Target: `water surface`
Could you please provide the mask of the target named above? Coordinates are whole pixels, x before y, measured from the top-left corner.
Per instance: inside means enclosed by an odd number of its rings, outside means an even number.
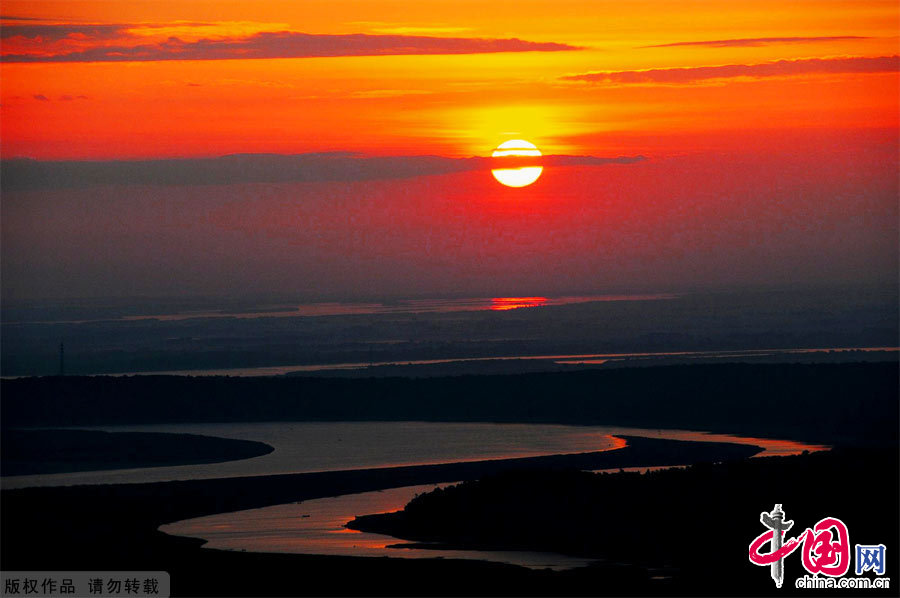
[[[410,465],[421,465],[603,451],[621,447],[624,443],[616,435],[642,436],[665,439],[738,443],[764,447],[763,456],[793,454],[825,447],[786,440],[749,438],[682,430],[663,430],[602,426],[580,426],[541,424],[450,423],[440,422],[269,422],[260,423],[180,424],[121,426],[92,428],[111,431],[175,432],[258,441],[274,446],[274,452],[254,458],[220,463],[5,477],[0,482],[3,488],[88,484],[134,483],[362,469]]]
[[[171,535],[194,537],[207,540],[206,548],[274,553],[313,554],[337,556],[415,558],[445,558],[474,559],[513,564],[533,568],[567,569],[588,565],[593,560],[553,553],[525,551],[499,551],[455,550],[391,547],[405,542],[390,536],[353,530],[343,526],[357,515],[390,512],[402,509],[414,496],[449,484],[412,486],[319,499],[191,519],[161,526],[159,530]]]

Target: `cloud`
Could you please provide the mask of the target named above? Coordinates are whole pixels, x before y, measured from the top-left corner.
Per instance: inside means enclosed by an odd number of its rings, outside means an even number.
[[[0,39],[6,40],[19,37],[29,39],[38,39],[43,42],[56,41],[68,38],[77,39],[81,38],[98,39],[111,39],[124,34],[128,26],[119,24],[27,24],[5,25],[0,31]]]
[[[779,43],[811,43],[854,40],[871,39],[867,37],[857,36],[821,36],[817,37],[777,37],[755,38],[745,38],[718,40],[694,41],[687,41],[645,46],[639,47],[640,49],[691,46],[720,47],[742,47],[767,45]]]
[[[409,178],[488,169],[496,165],[490,157],[452,158],[436,156],[367,157],[347,152],[331,152],[293,155],[259,154],[239,154],[214,158],[125,161],[40,161],[28,159],[3,160],[0,187],[4,191],[39,189],[64,189],[106,185],[218,185],[265,182],[270,183],[293,182],[348,181]],[[599,166],[609,164],[629,164],[645,160],[643,156],[614,157],[576,156],[550,155],[542,159],[543,166]]]
[[[592,72],[565,76],[560,78],[569,81],[580,81],[598,84],[686,84],[705,80],[744,77],[757,78],[816,74],[900,72],[900,57],[896,56],[783,60],[761,64],[710,66],[641,70]]]
[[[249,35],[223,35],[184,40],[185,35],[151,39],[143,33],[154,30],[166,31],[167,25],[83,25],[79,24],[49,25],[6,25],[2,30],[4,41],[3,62],[99,62],[244,59],[441,54],[474,54],[481,53],[579,50],[575,46],[549,42],[533,42],[512,38],[505,39],[446,37],[433,37],[416,35],[326,34],[310,34],[292,31],[258,31]],[[191,28],[209,27],[202,24],[178,24],[178,30],[190,34]],[[145,32],[136,36],[138,30]]]
[[[462,26],[454,26],[446,24],[434,23],[426,25],[410,23],[379,21],[353,21],[346,24],[350,26],[359,27],[372,33],[387,34],[414,35],[428,35],[457,34],[472,31],[472,27]]]
[[[201,22],[178,21],[169,23],[142,23],[136,24],[114,23],[48,23],[4,24],[0,34],[1,39],[23,38],[28,39],[39,39],[44,42],[71,39],[111,40],[131,36],[147,36],[159,31],[174,31],[195,32],[199,34],[230,30],[238,26],[249,26],[254,32],[267,25],[271,31],[272,24],[233,22],[205,23]],[[43,21],[43,19],[33,19],[2,17],[2,20],[16,20]]]
[[[374,89],[370,90],[363,90],[354,92],[347,94],[347,97],[362,99],[379,99],[401,97],[413,95],[428,95],[434,92],[418,89]]]
[[[43,94],[36,94],[32,96],[35,100],[42,101],[51,101],[48,97]]]
[[[0,15],[0,21],[44,21],[47,19],[35,17],[15,16]]]
[[[456,34],[473,30],[468,27],[438,27],[416,26],[394,26],[392,27],[383,27],[371,29],[373,32],[383,34],[416,35],[427,35]]]

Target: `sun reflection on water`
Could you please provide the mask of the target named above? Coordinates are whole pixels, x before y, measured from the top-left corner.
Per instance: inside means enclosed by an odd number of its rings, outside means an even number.
[[[523,308],[541,306],[547,304],[547,298],[543,297],[502,297],[498,298],[492,298],[490,309],[496,311],[502,311]]]

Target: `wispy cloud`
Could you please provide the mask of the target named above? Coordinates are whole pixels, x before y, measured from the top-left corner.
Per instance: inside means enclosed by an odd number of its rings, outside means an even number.
[[[348,152],[331,152],[294,155],[252,154],[231,155],[215,158],[126,161],[39,161],[28,159],[3,160],[0,187],[4,191],[31,189],[61,189],[108,185],[218,185],[265,182],[269,183],[397,179],[489,169],[497,164],[488,157],[454,158],[426,156],[368,157]],[[600,166],[608,164],[629,164],[645,160],[643,156],[606,157],[550,155],[542,158],[543,166]]]
[[[362,99],[381,99],[407,96],[414,95],[428,95],[434,92],[418,89],[373,89],[371,90],[362,90],[349,93],[346,97]]]
[[[459,26],[437,23],[433,23],[426,25],[411,23],[379,21],[353,21],[346,24],[350,27],[373,33],[388,34],[415,35],[430,35],[457,34],[472,31],[472,27]]]
[[[414,35],[431,35],[454,34],[464,33],[471,30],[471,28],[463,27],[439,27],[417,26],[394,26],[392,27],[386,27],[374,28],[372,31],[376,33],[383,34]]]
[[[32,17],[18,16],[0,15],[0,21],[36,21],[40,22],[47,20],[43,18]]]
[[[159,35],[169,36],[178,35],[192,39],[203,37],[222,37],[230,35],[248,35],[263,31],[281,31],[286,29],[288,25],[281,23],[265,23],[241,21],[211,22],[179,21],[160,23],[137,23],[133,24],[119,23],[71,23],[47,22],[41,19],[29,19],[39,23],[4,23],[0,35],[2,39],[18,38],[46,42],[68,39],[98,42],[114,40],[128,37],[143,38]],[[3,16],[2,21],[10,19]]]
[[[534,42],[512,38],[504,39],[457,37],[434,37],[419,35],[327,34],[311,34],[285,30],[248,32],[249,24],[244,24],[233,34],[225,34],[214,24],[192,23],[172,23],[151,25],[19,24],[6,25],[0,30],[4,40],[2,55],[4,62],[101,62],[246,59],[397,55],[462,54],[539,51],[544,52],[576,50],[581,48],[565,44],[548,42]],[[217,34],[191,39],[198,34],[211,31]]]
[[[17,24],[13,25],[5,25],[0,30],[0,38],[7,40],[15,38],[31,39],[43,43],[69,38],[74,39],[91,39],[95,40],[110,39],[124,35],[129,26],[117,24]]]
[[[817,37],[774,37],[752,38],[742,38],[718,40],[688,41],[642,46],[639,48],[659,48],[689,46],[718,47],[737,47],[758,46],[783,43],[812,43],[869,39],[871,38],[860,36],[819,36]]]
[[[631,84],[690,84],[698,81],[744,77],[755,78],[817,74],[866,73],[895,72],[900,71],[900,57],[896,56],[880,57],[861,57],[785,60],[751,65],[730,65],[638,70],[593,72],[563,76],[562,80],[614,85]]]

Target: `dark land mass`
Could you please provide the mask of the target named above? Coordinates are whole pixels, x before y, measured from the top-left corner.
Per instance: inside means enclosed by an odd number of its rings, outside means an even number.
[[[106,425],[146,423],[292,421],[426,421],[548,423],[690,429],[845,445],[896,445],[900,415],[898,403],[898,362],[835,364],[723,364],[550,373],[410,379],[402,378],[353,379],[301,377],[244,378],[160,376],[108,377],[48,377],[0,381],[3,426]]]
[[[530,358],[485,358],[477,360],[460,360],[435,363],[406,363],[380,364],[317,370],[289,372],[283,375],[293,377],[350,377],[354,378],[397,377],[415,378],[472,375],[505,375],[542,372],[571,372],[592,369],[613,369],[629,367],[657,367],[671,365],[686,365],[735,363],[792,364],[803,363],[812,364],[866,362],[898,362],[898,352],[893,350],[812,350],[802,353],[782,353],[774,351],[764,351],[749,353],[721,353],[678,355],[630,355],[610,357],[590,358],[580,363],[576,360],[568,362],[553,358],[548,359]]]
[[[2,491],[0,566],[5,570],[165,570],[171,573],[173,594],[183,596],[376,595],[420,595],[521,594],[598,593],[596,584],[618,583],[620,589],[635,580],[650,583],[641,568],[598,568],[582,583],[579,572],[532,571],[502,564],[447,560],[398,561],[383,559],[241,553],[201,549],[202,540],[169,536],[158,531],[159,525],[192,517],[400,486],[474,479],[499,473],[532,469],[557,470],[658,465],[740,459],[758,453],[758,448],[742,445],[631,438],[625,449],[593,453],[396,468],[139,484],[33,488]]]
[[[765,529],[759,521],[761,511],[772,511],[774,499],[783,503],[787,517],[796,523],[786,538],[797,537],[824,517],[839,517],[847,526],[851,543],[897,546],[900,536],[897,450],[844,450],[798,456],[747,460],[646,473],[593,474],[581,471],[537,471],[504,473],[418,495],[402,511],[358,517],[347,527],[412,540],[416,544],[397,544],[398,551],[405,546],[466,549],[554,551],[640,565],[668,578],[657,590],[677,593],[734,594],[797,594],[792,582],[802,571],[800,552],[786,559],[786,587],[777,591],[766,567],[757,567],[748,561],[746,548]],[[888,548],[886,571],[897,571],[900,558]],[[897,596],[896,588],[881,593]]]
[[[5,430],[0,438],[0,472],[4,476],[147,467],[211,463],[251,458],[271,453],[275,449],[264,443],[254,441],[213,437],[191,434],[93,431],[85,430]]]

